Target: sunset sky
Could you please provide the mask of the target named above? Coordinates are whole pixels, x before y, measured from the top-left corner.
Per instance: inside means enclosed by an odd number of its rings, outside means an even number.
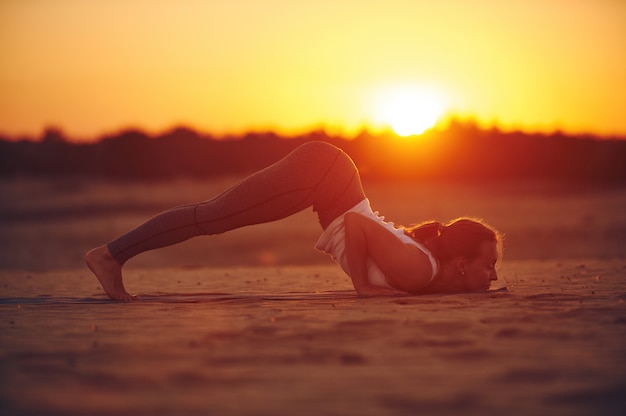
[[[350,134],[365,126],[380,130],[396,112],[420,118],[431,107],[437,107],[439,114],[452,112],[463,117],[473,117],[484,126],[550,132],[558,128],[571,133],[589,132],[601,135],[626,135],[626,1],[616,0],[529,0],[523,1],[465,0],[327,0],[305,1],[283,0],[89,0],[0,0],[0,134],[38,136],[46,126],[57,126],[72,138],[87,140],[132,126],[156,133],[181,124],[216,134],[272,129],[288,134],[323,127]],[[413,91],[416,101],[393,99],[403,91]]]

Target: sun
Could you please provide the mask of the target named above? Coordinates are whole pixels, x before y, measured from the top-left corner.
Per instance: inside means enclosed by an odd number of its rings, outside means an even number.
[[[432,89],[421,87],[397,87],[399,88],[390,89],[381,94],[377,101],[378,103],[377,118],[381,123],[391,127],[396,134],[402,137],[406,137],[414,135],[418,135],[435,126],[444,113],[444,101],[441,94]]]

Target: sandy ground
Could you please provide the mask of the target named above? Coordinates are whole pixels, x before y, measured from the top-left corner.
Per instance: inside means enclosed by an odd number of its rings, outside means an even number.
[[[151,213],[218,188],[223,184],[170,185],[101,184],[93,189],[79,183],[0,182],[4,197],[0,212],[0,414],[14,415],[448,415],[621,415],[626,413],[626,218],[626,190],[579,191],[498,187],[484,190],[433,184],[430,188],[368,187],[374,206],[396,222],[407,223],[412,217],[446,219],[458,215],[483,216],[507,234],[505,257],[495,290],[489,293],[357,299],[346,276],[325,257],[311,249],[319,230],[311,213],[302,213],[281,223],[246,229],[212,239],[201,239],[132,259],[125,273],[128,290],[141,295],[141,302],[123,303],[109,302],[81,261],[84,251],[146,218]]]
[[[107,301],[87,271],[0,274],[0,327],[1,408],[8,414],[180,415],[197,414],[238,415],[354,415],[407,414],[619,415],[626,411],[626,261],[580,261],[574,262],[512,261],[503,266],[501,289],[482,294],[357,299],[347,279],[335,268],[311,266],[268,268],[184,269],[129,269],[127,286],[143,298],[130,304]]]

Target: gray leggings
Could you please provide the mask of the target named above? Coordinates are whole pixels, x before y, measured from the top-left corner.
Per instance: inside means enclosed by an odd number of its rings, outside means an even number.
[[[217,234],[248,225],[263,223],[281,219],[312,206],[318,215],[320,224],[324,230],[333,220],[365,198],[357,168],[348,155],[338,148],[323,142],[309,142],[297,148],[284,158],[266,168],[251,175],[216,197],[207,201],[179,206],[159,214],[138,227],[110,242],[107,247],[120,265],[141,252],[175,244],[196,236]]]

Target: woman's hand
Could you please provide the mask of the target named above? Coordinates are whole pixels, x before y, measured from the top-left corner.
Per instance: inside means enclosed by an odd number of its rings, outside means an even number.
[[[355,288],[359,296],[395,296],[408,295],[407,292],[391,288],[376,286],[370,284],[366,284]]]

